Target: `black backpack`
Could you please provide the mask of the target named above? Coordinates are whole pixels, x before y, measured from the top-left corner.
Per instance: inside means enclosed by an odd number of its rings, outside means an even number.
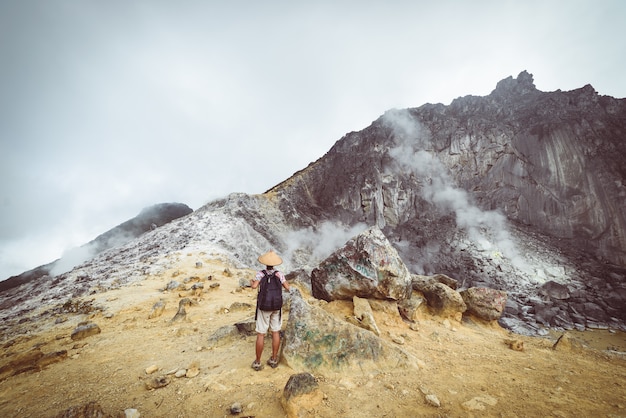
[[[280,280],[276,274],[278,272],[273,270],[270,275],[266,270],[263,270],[264,277],[260,281],[260,287],[257,302],[257,309],[265,311],[271,311],[280,310],[283,304],[282,291],[282,285]]]

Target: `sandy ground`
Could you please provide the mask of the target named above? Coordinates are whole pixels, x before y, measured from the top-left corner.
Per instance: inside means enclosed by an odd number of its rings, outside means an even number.
[[[107,308],[88,315],[64,314],[50,318],[43,328],[32,322],[23,322],[20,338],[2,336],[1,366],[28,350],[38,347],[45,353],[67,349],[68,358],[36,372],[28,372],[9,377],[0,383],[0,417],[53,417],[73,406],[96,400],[106,413],[116,416],[129,408],[137,409],[142,417],[230,417],[230,406],[238,401],[244,408],[240,416],[271,417],[286,416],[280,401],[286,382],[295,371],[283,364],[256,372],[250,368],[254,355],[254,336],[233,339],[218,347],[209,347],[208,338],[219,327],[247,319],[254,315],[253,308],[229,309],[235,301],[255,305],[256,290],[239,288],[239,279],[252,277],[253,271],[229,268],[230,274],[225,274],[225,266],[196,254],[188,254],[178,269],[123,288],[82,298]],[[573,335],[589,346],[582,349],[552,349],[559,332],[547,338],[532,338],[511,334],[494,324],[480,324],[475,321],[451,322],[424,314],[416,331],[394,314],[375,310],[375,318],[384,338],[391,342],[391,335],[404,337],[402,347],[420,360],[420,370],[386,370],[365,374],[357,370],[336,375],[316,375],[325,398],[304,415],[316,417],[626,417],[626,355],[626,337],[623,333],[595,330]],[[192,297],[189,291],[162,291],[169,280],[199,276],[206,286],[194,305],[187,307],[187,319],[182,322],[172,322],[181,297]],[[79,321],[96,322],[103,332],[78,341],[69,337]],[[352,302],[330,303],[324,308],[340,317],[351,314]],[[166,375],[172,381],[165,387],[147,390],[146,381]],[[167,302],[161,317],[148,319],[154,304],[160,300]],[[196,376],[176,378],[174,374],[180,368],[198,372]],[[522,341],[524,351],[512,350],[507,341]],[[440,403],[439,407],[428,404],[425,395],[434,395]],[[264,360],[269,356],[270,343],[267,339]],[[200,269],[194,265],[199,259],[204,263]],[[150,367],[158,370],[151,374],[145,372]],[[210,283],[219,283],[219,287],[209,288]],[[59,317],[66,322],[54,323]]]

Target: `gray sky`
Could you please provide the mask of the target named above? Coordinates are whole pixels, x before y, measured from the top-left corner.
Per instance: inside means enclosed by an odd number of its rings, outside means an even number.
[[[363,129],[390,108],[416,107],[428,102],[449,104],[454,97],[489,94],[500,80],[529,70],[541,91],[572,90],[590,83],[600,94],[626,98],[626,2],[621,0],[429,1],[299,1],[0,0],[0,280],[59,258],[65,250],[82,244],[139,213],[142,208],[160,202],[183,202],[196,209],[211,200],[234,192],[261,193],[322,156],[343,134]]]

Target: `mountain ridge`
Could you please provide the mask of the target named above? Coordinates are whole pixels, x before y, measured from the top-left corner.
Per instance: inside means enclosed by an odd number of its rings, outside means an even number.
[[[24,272],[18,275],[12,276],[0,282],[0,292],[40,278],[49,274],[54,274],[56,269],[58,275],[66,271],[58,271],[60,267],[68,270],[84,261],[91,259],[96,255],[108,249],[113,248],[140,236],[147,231],[163,225],[194,211],[186,205],[181,203],[159,203],[142,209],[138,215],[122,223],[99,235],[92,240],[75,249],[75,257],[73,258],[67,254],[54,261]]]
[[[79,283],[70,294],[135,282],[143,274],[161,269],[150,262],[156,255],[185,248],[206,248],[238,267],[254,265],[257,255],[273,247],[285,255],[285,269],[310,271],[331,252],[366,226],[376,225],[387,235],[411,271],[420,274],[442,273],[456,278],[463,287],[485,286],[507,291],[510,299],[500,324],[517,332],[534,334],[548,329],[625,328],[626,270],[623,265],[624,215],[618,208],[626,206],[625,178],[619,162],[625,157],[626,101],[598,95],[590,85],[568,92],[542,93],[535,88],[531,75],[524,71],[515,79],[510,77],[499,82],[489,97],[466,96],[455,100],[448,106],[428,103],[418,108],[389,110],[365,129],[342,136],[325,155],[260,195],[233,194],[213,202],[149,235],[103,254],[41,286],[40,293],[48,286],[66,281]],[[550,290],[554,283],[567,289],[567,297],[561,299]],[[7,302],[21,299],[19,292],[7,296]]]

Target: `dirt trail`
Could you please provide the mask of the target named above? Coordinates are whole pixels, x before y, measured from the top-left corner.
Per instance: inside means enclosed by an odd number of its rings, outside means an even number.
[[[279,398],[289,377],[296,372],[283,364],[257,372],[250,368],[254,351],[254,336],[233,339],[218,347],[210,348],[207,339],[217,328],[253,317],[256,291],[239,288],[239,279],[252,277],[253,271],[229,268],[231,274],[225,274],[226,266],[205,258],[201,269],[194,265],[201,255],[189,253],[177,270],[151,277],[134,285],[85,297],[106,308],[90,315],[60,315],[49,318],[43,331],[33,322],[21,324],[22,337],[2,338],[1,367],[22,353],[38,346],[44,353],[67,349],[68,358],[38,371],[19,374],[0,381],[0,417],[53,417],[71,406],[97,401],[106,412],[115,416],[128,408],[135,408],[145,417],[231,417],[229,407],[237,401],[244,407],[241,416],[285,417]],[[392,312],[373,311],[383,338],[391,342],[394,335],[405,339],[401,347],[419,359],[422,366],[418,371],[388,370],[365,374],[355,370],[337,375],[317,375],[324,398],[311,413],[311,417],[536,417],[626,417],[626,355],[626,336],[621,332],[593,331],[572,334],[591,348],[553,350],[552,345],[560,334],[556,333],[548,338],[530,338],[511,334],[496,325],[480,324],[474,321],[452,322],[424,315],[416,332]],[[182,297],[191,297],[189,291],[161,291],[169,281],[193,276],[213,279],[204,281],[205,287],[196,304],[187,307],[187,320],[171,323]],[[170,374],[171,383],[163,388],[147,390],[145,382],[178,370],[198,368],[197,376],[177,378]],[[97,323],[103,332],[74,342],[70,336],[77,323],[86,319]],[[341,317],[351,314],[351,302],[335,302],[325,306],[326,310]],[[148,320],[153,305],[161,299],[167,304],[162,316]],[[514,351],[506,340],[523,341],[524,351]],[[426,395],[435,395],[441,406],[427,404]],[[234,302],[251,304],[249,308],[229,310]],[[145,370],[155,365],[159,371],[148,375]],[[269,356],[269,343],[267,339],[264,360]],[[68,320],[54,324],[59,317]]]

